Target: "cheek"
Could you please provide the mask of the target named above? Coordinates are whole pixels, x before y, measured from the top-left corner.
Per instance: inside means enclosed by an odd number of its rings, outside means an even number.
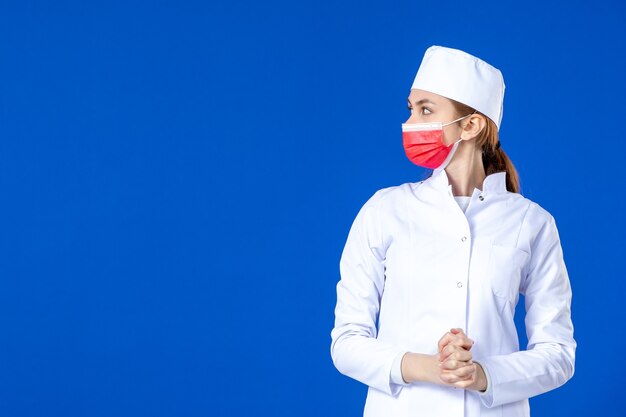
[[[445,127],[443,131],[443,142],[446,146],[450,146],[454,143],[460,139],[461,132],[460,129],[459,129],[454,126],[449,126],[449,128]]]

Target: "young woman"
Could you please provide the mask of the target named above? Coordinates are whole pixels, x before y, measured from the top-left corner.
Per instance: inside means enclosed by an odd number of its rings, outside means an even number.
[[[352,226],[340,262],[341,279],[338,284],[331,354],[338,371],[369,386],[364,416],[469,416],[530,416],[528,398],[561,386],[573,376],[576,346],[571,319],[571,290],[554,218],[540,206],[519,194],[518,175],[497,139],[503,111],[504,82],[500,71],[478,58],[458,50],[434,46],[426,51],[407,101],[412,116],[402,125],[404,146],[408,158],[417,165],[433,169],[433,174],[424,181],[383,189],[375,193],[360,210]],[[525,296],[527,349],[520,352],[514,314],[520,292]]]

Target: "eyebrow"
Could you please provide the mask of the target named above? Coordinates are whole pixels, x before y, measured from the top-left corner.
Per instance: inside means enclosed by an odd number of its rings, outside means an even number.
[[[416,106],[419,106],[426,103],[435,104],[435,105],[437,104],[428,99],[422,99],[415,103]],[[412,104],[408,98],[407,100],[409,105],[413,105]]]

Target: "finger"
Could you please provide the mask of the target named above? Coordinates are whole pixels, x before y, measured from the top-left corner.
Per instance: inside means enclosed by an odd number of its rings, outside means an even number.
[[[469,378],[464,380],[463,380],[452,383],[451,385],[457,388],[461,388],[466,389],[472,385],[476,382],[476,379],[474,378]]]
[[[446,345],[443,349],[439,354],[439,361],[442,362],[446,360],[450,357],[457,352],[458,359],[469,360],[471,357],[471,352],[463,346],[458,345],[453,343],[449,343],[451,344]]]
[[[459,334],[450,340],[448,344],[451,344],[462,347],[468,350],[473,346],[474,342],[474,341],[463,334]]]
[[[455,351],[450,355],[449,355],[448,359],[454,359],[460,361],[470,361],[474,357],[473,356],[472,352],[464,349],[458,349]]]
[[[454,344],[447,344],[442,350],[439,354],[439,361],[442,362],[446,361],[453,353],[459,350],[460,350],[464,349]]]
[[[459,368],[463,367],[469,364],[468,362],[464,361],[460,361],[452,359],[448,359],[448,360],[439,363],[439,367],[442,369],[447,370],[455,370]]]
[[[441,352],[444,347],[455,337],[455,334],[454,334],[450,332],[446,332],[440,339],[438,343],[438,352]]]
[[[441,351],[442,348],[453,339],[456,335],[460,334],[464,335],[464,332],[462,328],[451,328],[450,331],[446,332],[439,341],[438,344],[438,351]]]
[[[465,335],[463,334],[459,334],[449,343],[453,343],[464,348],[469,350],[474,345],[474,341]]]
[[[456,351],[451,354],[443,361],[439,362],[439,366],[443,369],[456,369],[473,363],[471,353],[467,351]]]
[[[474,341],[466,336],[462,331],[455,334],[451,332],[446,333],[438,342],[438,351],[441,352],[446,345],[452,343],[463,347],[469,350],[474,345]],[[454,328],[450,330],[455,330]]]
[[[442,361],[446,359],[453,359],[465,361],[470,360],[473,356],[472,352],[468,350],[463,347],[452,344],[448,344],[443,350],[440,355],[443,359]]]
[[[449,370],[442,370],[441,373],[443,375],[451,375],[460,380],[465,379],[472,375],[476,375],[476,368],[474,363],[470,364],[465,364],[457,369]]]
[[[449,384],[457,386],[457,384],[464,382],[468,382],[468,385],[472,383],[474,381],[474,377],[473,374],[471,374],[467,376],[458,376],[451,373],[443,373],[439,375],[440,379],[440,380],[447,384]]]
[[[440,350],[438,354],[438,358],[439,362],[442,362],[446,360],[450,354],[452,354],[456,348],[455,349],[454,345],[447,344]]]

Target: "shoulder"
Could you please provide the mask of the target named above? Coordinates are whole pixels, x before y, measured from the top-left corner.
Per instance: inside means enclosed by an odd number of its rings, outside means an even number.
[[[538,203],[523,196],[521,200],[527,205],[526,213],[523,219],[520,238],[526,242],[526,246],[531,253],[543,253],[542,247],[550,247],[560,242],[560,238],[555,219],[552,214]]]
[[[357,215],[357,221],[363,221],[367,223],[372,222],[378,223],[387,221],[387,219],[400,216],[401,217],[407,205],[407,203],[413,194],[413,189],[418,183],[405,183],[398,185],[383,188],[374,192],[361,207]]]
[[[402,184],[388,187],[377,190],[366,202],[362,208],[371,208],[386,209],[396,207],[403,202],[412,196],[416,188],[420,186],[422,182],[411,183],[407,182]]]
[[[519,194],[517,194],[520,203],[526,205],[526,209],[525,222],[532,225],[542,226],[546,224],[554,223],[554,218],[550,212],[536,202],[530,199]]]

